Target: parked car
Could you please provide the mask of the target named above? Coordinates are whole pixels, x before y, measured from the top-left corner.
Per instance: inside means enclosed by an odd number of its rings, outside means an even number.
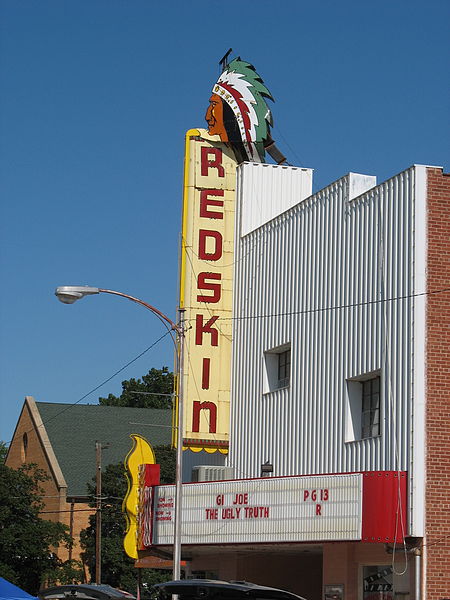
[[[245,599],[249,600],[253,599],[276,600],[307,600],[292,593],[278,589],[259,585],[243,581],[234,581],[228,582],[216,580],[189,579],[187,580],[180,580],[157,584],[153,588],[157,595],[155,596],[161,600],[169,599],[173,594],[177,594],[180,600],[232,600]]]
[[[41,590],[38,594],[39,600],[135,600],[135,596],[125,591],[117,589],[105,584],[71,584],[67,585],[57,586]]]

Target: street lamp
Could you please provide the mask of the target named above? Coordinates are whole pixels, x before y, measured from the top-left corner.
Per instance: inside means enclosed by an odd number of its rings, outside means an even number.
[[[173,580],[180,579],[181,547],[181,519],[182,497],[182,479],[183,439],[182,429],[183,419],[183,372],[184,350],[184,322],[181,308],[179,312],[179,325],[175,324],[170,318],[153,306],[139,299],[124,293],[116,291],[87,286],[61,286],[56,288],[55,294],[60,301],[66,304],[72,304],[76,301],[87,296],[102,293],[117,295],[137,303],[150,311],[158,317],[169,330],[175,332],[178,346],[177,359],[178,411],[176,466],[175,507],[174,538],[173,565]]]

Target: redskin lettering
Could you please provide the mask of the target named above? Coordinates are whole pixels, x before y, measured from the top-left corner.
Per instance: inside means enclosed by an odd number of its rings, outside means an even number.
[[[212,402],[204,402],[194,401],[193,404],[192,431],[195,432],[200,432],[200,412],[203,410],[209,410],[209,433],[215,433],[217,424],[217,406]]]
[[[208,176],[209,170],[213,168],[217,169],[217,175],[220,177],[225,177],[225,171],[222,165],[222,153],[221,149],[217,148],[209,148],[205,146],[201,146],[201,176]]]
[[[208,196],[224,196],[224,190],[216,189],[206,189],[200,191],[200,217],[215,219],[223,219],[223,212],[217,211],[209,210],[209,207],[218,207],[223,208],[224,203],[223,200],[213,199]]]
[[[195,341],[196,345],[203,345],[203,333],[207,333],[211,334],[211,346],[218,346],[218,330],[212,328],[212,327],[219,317],[215,316],[211,317],[207,322],[208,323],[203,324],[203,315],[197,313],[196,318],[196,330]]]
[[[223,256],[223,240],[222,233],[216,230],[217,222],[225,220],[224,203],[225,190],[219,188],[219,182],[216,188],[206,187],[199,190],[198,212],[202,225],[197,231],[198,249],[198,257],[200,261],[218,262]],[[216,273],[208,271],[205,264],[206,269],[198,273],[196,301],[213,305],[219,303],[222,297],[222,272]],[[202,177],[209,177],[206,184],[211,186],[214,177],[225,178],[225,169],[222,163],[223,153],[221,149],[216,147],[200,146],[200,171]],[[205,323],[203,314],[197,314],[195,324],[195,345],[202,346],[218,347],[219,343],[219,331],[214,325],[220,316],[209,313]],[[201,421],[209,423],[209,433],[216,433],[218,408],[214,401],[193,401],[192,423],[191,430],[200,434],[200,417],[203,411],[207,411],[207,418]],[[201,360],[201,390],[210,390],[210,381],[215,381],[214,376],[216,366],[210,357],[204,356]],[[206,519],[217,519],[219,512],[209,508],[206,514]],[[205,339],[204,334],[210,334]],[[226,518],[235,518],[233,515]],[[208,219],[208,224],[203,220]]]
[[[197,286],[199,290],[206,290],[214,292],[212,295],[197,295],[197,301],[201,302],[212,303],[216,303],[220,301],[221,295],[221,283],[212,283],[207,281],[210,280],[221,281],[221,273],[216,273],[203,272],[198,275],[197,282]]]
[[[210,373],[210,358],[203,358],[202,371],[202,389],[209,389]]]
[[[218,261],[222,257],[223,249],[223,242],[221,233],[217,231],[200,229],[199,232],[199,244],[198,253],[199,259],[203,260],[214,261]],[[212,240],[214,247],[212,252],[207,253],[207,242],[208,238]]]

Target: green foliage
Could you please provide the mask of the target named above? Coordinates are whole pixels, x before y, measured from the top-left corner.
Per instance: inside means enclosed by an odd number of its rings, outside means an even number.
[[[116,587],[134,592],[137,586],[137,570],[134,566],[134,560],[128,557],[123,548],[123,542],[126,526],[125,516],[122,511],[122,503],[127,491],[127,481],[123,464],[109,465],[104,469],[102,476],[102,582]],[[172,400],[174,388],[174,377],[167,367],[160,369],[153,368],[140,379],[131,379],[122,382],[122,392],[120,396],[110,394],[105,398],[99,398],[99,404],[109,406],[165,409],[172,408]],[[89,519],[89,526],[81,532],[80,540],[83,551],[82,556],[89,569],[92,580],[95,574],[95,546],[96,518],[93,514]],[[175,482],[175,450],[169,445],[155,447],[156,460],[160,464],[161,472],[160,479],[162,484],[170,484]],[[148,569],[141,569],[142,583],[152,584],[170,579],[170,573]],[[92,483],[88,483],[88,493],[94,498],[96,493],[95,478]]]
[[[78,573],[76,564],[63,563],[52,550],[62,545],[68,548],[73,542],[65,525],[40,518],[39,513],[43,508],[41,483],[48,478],[45,472],[33,465],[24,465],[16,471],[0,463],[0,576],[19,586],[34,595],[45,581],[52,582],[61,579],[70,568],[72,574]]]
[[[62,585],[74,583],[80,583],[84,582],[84,570],[81,561],[72,560],[68,560],[62,563],[61,563],[56,573],[47,573],[44,578],[48,586],[53,585]]]
[[[2,441],[0,441],[0,463],[2,464],[5,462],[8,451],[8,449],[6,443]]]
[[[125,555],[122,542],[125,530],[125,519],[122,510],[122,502],[127,490],[127,484],[123,464],[109,465],[103,470],[102,477],[102,573],[102,582],[131,591],[135,587],[134,562]],[[96,516],[92,514],[89,518],[89,526],[81,532],[80,537],[81,547],[83,548],[82,559],[87,564],[93,580],[95,573],[95,548]],[[92,483],[87,483],[88,494],[94,498],[96,494],[95,478]],[[90,505],[95,508],[95,501]]]
[[[137,570],[134,566],[134,560],[128,557],[123,548],[123,540],[125,535],[126,525],[125,515],[122,511],[122,503],[127,491],[127,481],[123,464],[107,465],[102,474],[102,582],[118,588],[134,592],[137,586]],[[93,514],[89,519],[89,526],[81,532],[80,538],[83,551],[83,559],[88,566],[92,579],[95,573],[95,548],[96,518]],[[161,484],[173,483],[175,478],[175,451],[169,446],[158,446],[154,448],[157,461],[161,466]],[[168,580],[171,574],[163,571],[148,569],[141,569],[142,582],[150,584]],[[95,497],[96,488],[95,478],[87,484],[89,496]],[[95,507],[94,501],[90,506]]]
[[[143,375],[142,379],[133,379],[122,381],[122,394],[118,397],[110,393],[107,398],[99,397],[99,404],[103,405],[142,408],[150,408],[163,409],[172,408],[172,396],[174,389],[174,380],[173,373],[169,371],[167,367],[160,369],[152,368],[147,375]]]
[[[156,446],[154,449],[156,458],[156,462],[160,465],[160,484],[163,485],[175,484],[176,460],[176,450],[170,445],[166,445],[164,446]]]

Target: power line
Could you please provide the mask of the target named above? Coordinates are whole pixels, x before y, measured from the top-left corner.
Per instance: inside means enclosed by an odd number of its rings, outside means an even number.
[[[248,320],[263,319],[267,318],[288,316],[317,313],[343,309],[361,307],[397,301],[449,292],[450,292],[450,288],[444,288],[442,289],[412,294],[408,294],[401,296],[392,297],[385,299],[370,300],[368,301],[317,308],[294,311],[289,311],[278,313],[274,313],[259,315],[252,315],[237,317],[223,317],[221,321],[228,320],[235,321]],[[195,319],[186,319],[189,321],[195,321]]]
[[[450,538],[450,535],[446,535],[442,537],[437,539],[436,541],[430,542],[422,543],[417,547],[421,548],[424,548],[438,545]]]
[[[85,394],[75,402],[69,404],[54,415],[50,417],[40,425],[37,427],[42,427],[59,416],[63,413],[80,403],[86,398],[110,381],[129,366],[135,362],[172,332],[169,330],[138,355],[127,363],[98,385]],[[34,429],[30,429],[23,433],[30,433],[34,431]],[[4,443],[7,447],[13,442],[11,441]]]

